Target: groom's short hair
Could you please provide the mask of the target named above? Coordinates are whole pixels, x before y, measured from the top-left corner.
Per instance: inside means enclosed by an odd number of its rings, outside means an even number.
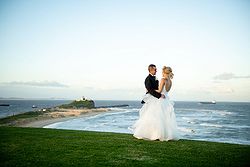
[[[148,67],[148,71],[150,72],[150,69],[154,67],[156,67],[156,65],[152,64],[151,63]]]

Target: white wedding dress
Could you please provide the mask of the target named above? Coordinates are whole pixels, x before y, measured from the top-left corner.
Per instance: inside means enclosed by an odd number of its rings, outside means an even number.
[[[160,99],[156,98],[150,94],[146,94],[144,98],[143,99],[145,103],[142,107],[139,112],[139,118],[132,127],[134,137],[140,139],[152,140],[156,140],[158,139],[161,141],[175,140],[179,140],[179,135],[177,127],[176,119],[174,111],[174,102],[170,101],[168,94],[168,93],[165,89],[165,85],[162,92],[166,97],[165,99],[161,98]]]

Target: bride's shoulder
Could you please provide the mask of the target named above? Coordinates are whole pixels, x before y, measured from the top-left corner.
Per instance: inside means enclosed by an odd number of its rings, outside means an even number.
[[[166,78],[162,77],[161,80],[161,82],[165,82],[166,80]]]

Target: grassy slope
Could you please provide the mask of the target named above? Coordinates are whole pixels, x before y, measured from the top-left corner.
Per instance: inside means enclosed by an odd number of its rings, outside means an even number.
[[[35,119],[44,114],[46,112],[40,111],[29,111],[31,112],[27,112],[15,115],[2,118],[0,118],[0,126],[3,125],[15,125],[15,122],[17,122],[21,120],[31,119]]]
[[[135,166],[214,166],[247,166],[250,162],[250,146],[198,141],[184,140],[168,142],[150,141],[138,140],[132,137],[132,135],[111,133],[65,130],[42,129],[34,128],[0,127],[0,158],[1,166],[61,166],[102,166],[106,165]]]

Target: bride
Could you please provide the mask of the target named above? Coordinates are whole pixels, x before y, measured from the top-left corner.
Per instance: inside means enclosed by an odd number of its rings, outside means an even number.
[[[165,141],[172,140],[179,140],[179,136],[177,128],[176,120],[173,105],[175,104],[168,98],[168,93],[171,89],[173,76],[172,69],[169,67],[164,66],[162,70],[162,78],[158,90],[155,91],[165,95],[166,98],[157,98],[153,96],[149,93],[146,94],[143,100],[146,103],[142,107],[139,112],[139,118],[132,127],[133,131],[133,136],[138,139],[155,140]]]

